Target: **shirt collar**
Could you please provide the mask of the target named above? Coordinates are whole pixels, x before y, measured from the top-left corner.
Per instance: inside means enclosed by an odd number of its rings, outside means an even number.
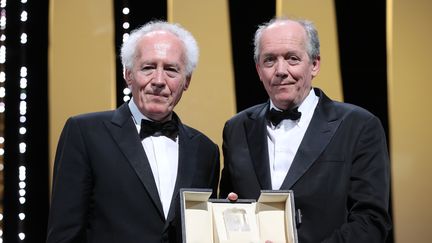
[[[298,107],[298,111],[302,113],[302,114],[301,118],[297,121],[296,121],[299,126],[301,126],[306,117],[310,117],[312,112],[313,113],[317,103],[318,97],[315,93],[313,88],[311,88],[310,92]],[[270,98],[270,109],[274,108],[275,109],[279,111],[281,111],[281,109],[277,108],[274,104]]]
[[[150,118],[149,118],[143,114],[142,114],[132,98],[129,102],[128,105],[130,110],[132,114],[132,116],[136,124],[139,125],[141,124],[141,120],[144,119],[152,121],[154,121]],[[172,118],[170,114],[170,119]]]
[[[313,89],[311,89],[308,95],[305,99],[301,104],[298,109],[300,112],[305,113],[307,112],[308,113],[312,111],[313,111],[314,105],[315,100],[318,98],[315,93]]]

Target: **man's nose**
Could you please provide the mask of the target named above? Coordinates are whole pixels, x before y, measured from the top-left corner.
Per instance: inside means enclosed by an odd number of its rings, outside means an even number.
[[[152,81],[152,85],[154,85],[160,87],[164,86],[165,84],[164,74],[164,70],[160,68],[157,68],[156,70],[154,79]]]
[[[276,68],[275,73],[276,71],[276,76],[280,78],[286,78],[288,75],[288,65],[284,59],[278,59],[278,60],[275,67]]]

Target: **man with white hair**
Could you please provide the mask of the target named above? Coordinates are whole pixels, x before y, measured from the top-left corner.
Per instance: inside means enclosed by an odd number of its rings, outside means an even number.
[[[198,61],[198,47],[194,38],[188,31],[178,25],[160,21],[147,24],[133,31],[122,47],[121,52],[125,80],[132,92],[132,99],[113,111],[99,112],[75,116],[68,119],[60,138],[55,159],[53,187],[48,229],[47,243],[86,242],[121,242],[125,243],[144,242],[180,242],[182,238],[179,208],[179,188],[212,188],[215,198],[219,176],[219,151],[217,145],[200,132],[183,124],[173,110],[184,92],[189,87],[193,71]]]

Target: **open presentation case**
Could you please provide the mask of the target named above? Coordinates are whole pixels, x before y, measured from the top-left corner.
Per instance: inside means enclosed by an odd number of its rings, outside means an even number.
[[[262,191],[258,201],[252,200],[240,200],[233,202],[223,199],[209,199],[212,191],[204,189],[183,189],[180,191],[181,203],[181,213],[183,237],[183,243],[264,243],[267,241],[274,243],[297,243],[297,236],[294,201],[294,196],[292,190],[284,191]]]

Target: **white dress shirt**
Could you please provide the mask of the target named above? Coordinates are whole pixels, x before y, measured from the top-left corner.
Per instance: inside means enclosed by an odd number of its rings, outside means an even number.
[[[313,115],[315,109],[319,99],[312,88],[308,95],[298,108],[298,111],[301,112],[301,118],[296,121],[286,119],[276,126],[275,126],[269,121],[267,125],[267,135],[269,158],[272,187],[273,190],[279,190],[287,174],[302,140]],[[270,109],[281,110],[274,106],[273,102],[270,99]]]
[[[142,144],[150,164],[151,169],[153,174],[163,208],[165,218],[167,218],[176,181],[178,165],[178,150],[179,152],[178,137],[175,142],[171,139],[164,136],[150,136],[142,140]],[[138,133],[139,133],[141,126],[141,119],[151,120],[140,112],[140,111],[131,98],[129,105]]]

